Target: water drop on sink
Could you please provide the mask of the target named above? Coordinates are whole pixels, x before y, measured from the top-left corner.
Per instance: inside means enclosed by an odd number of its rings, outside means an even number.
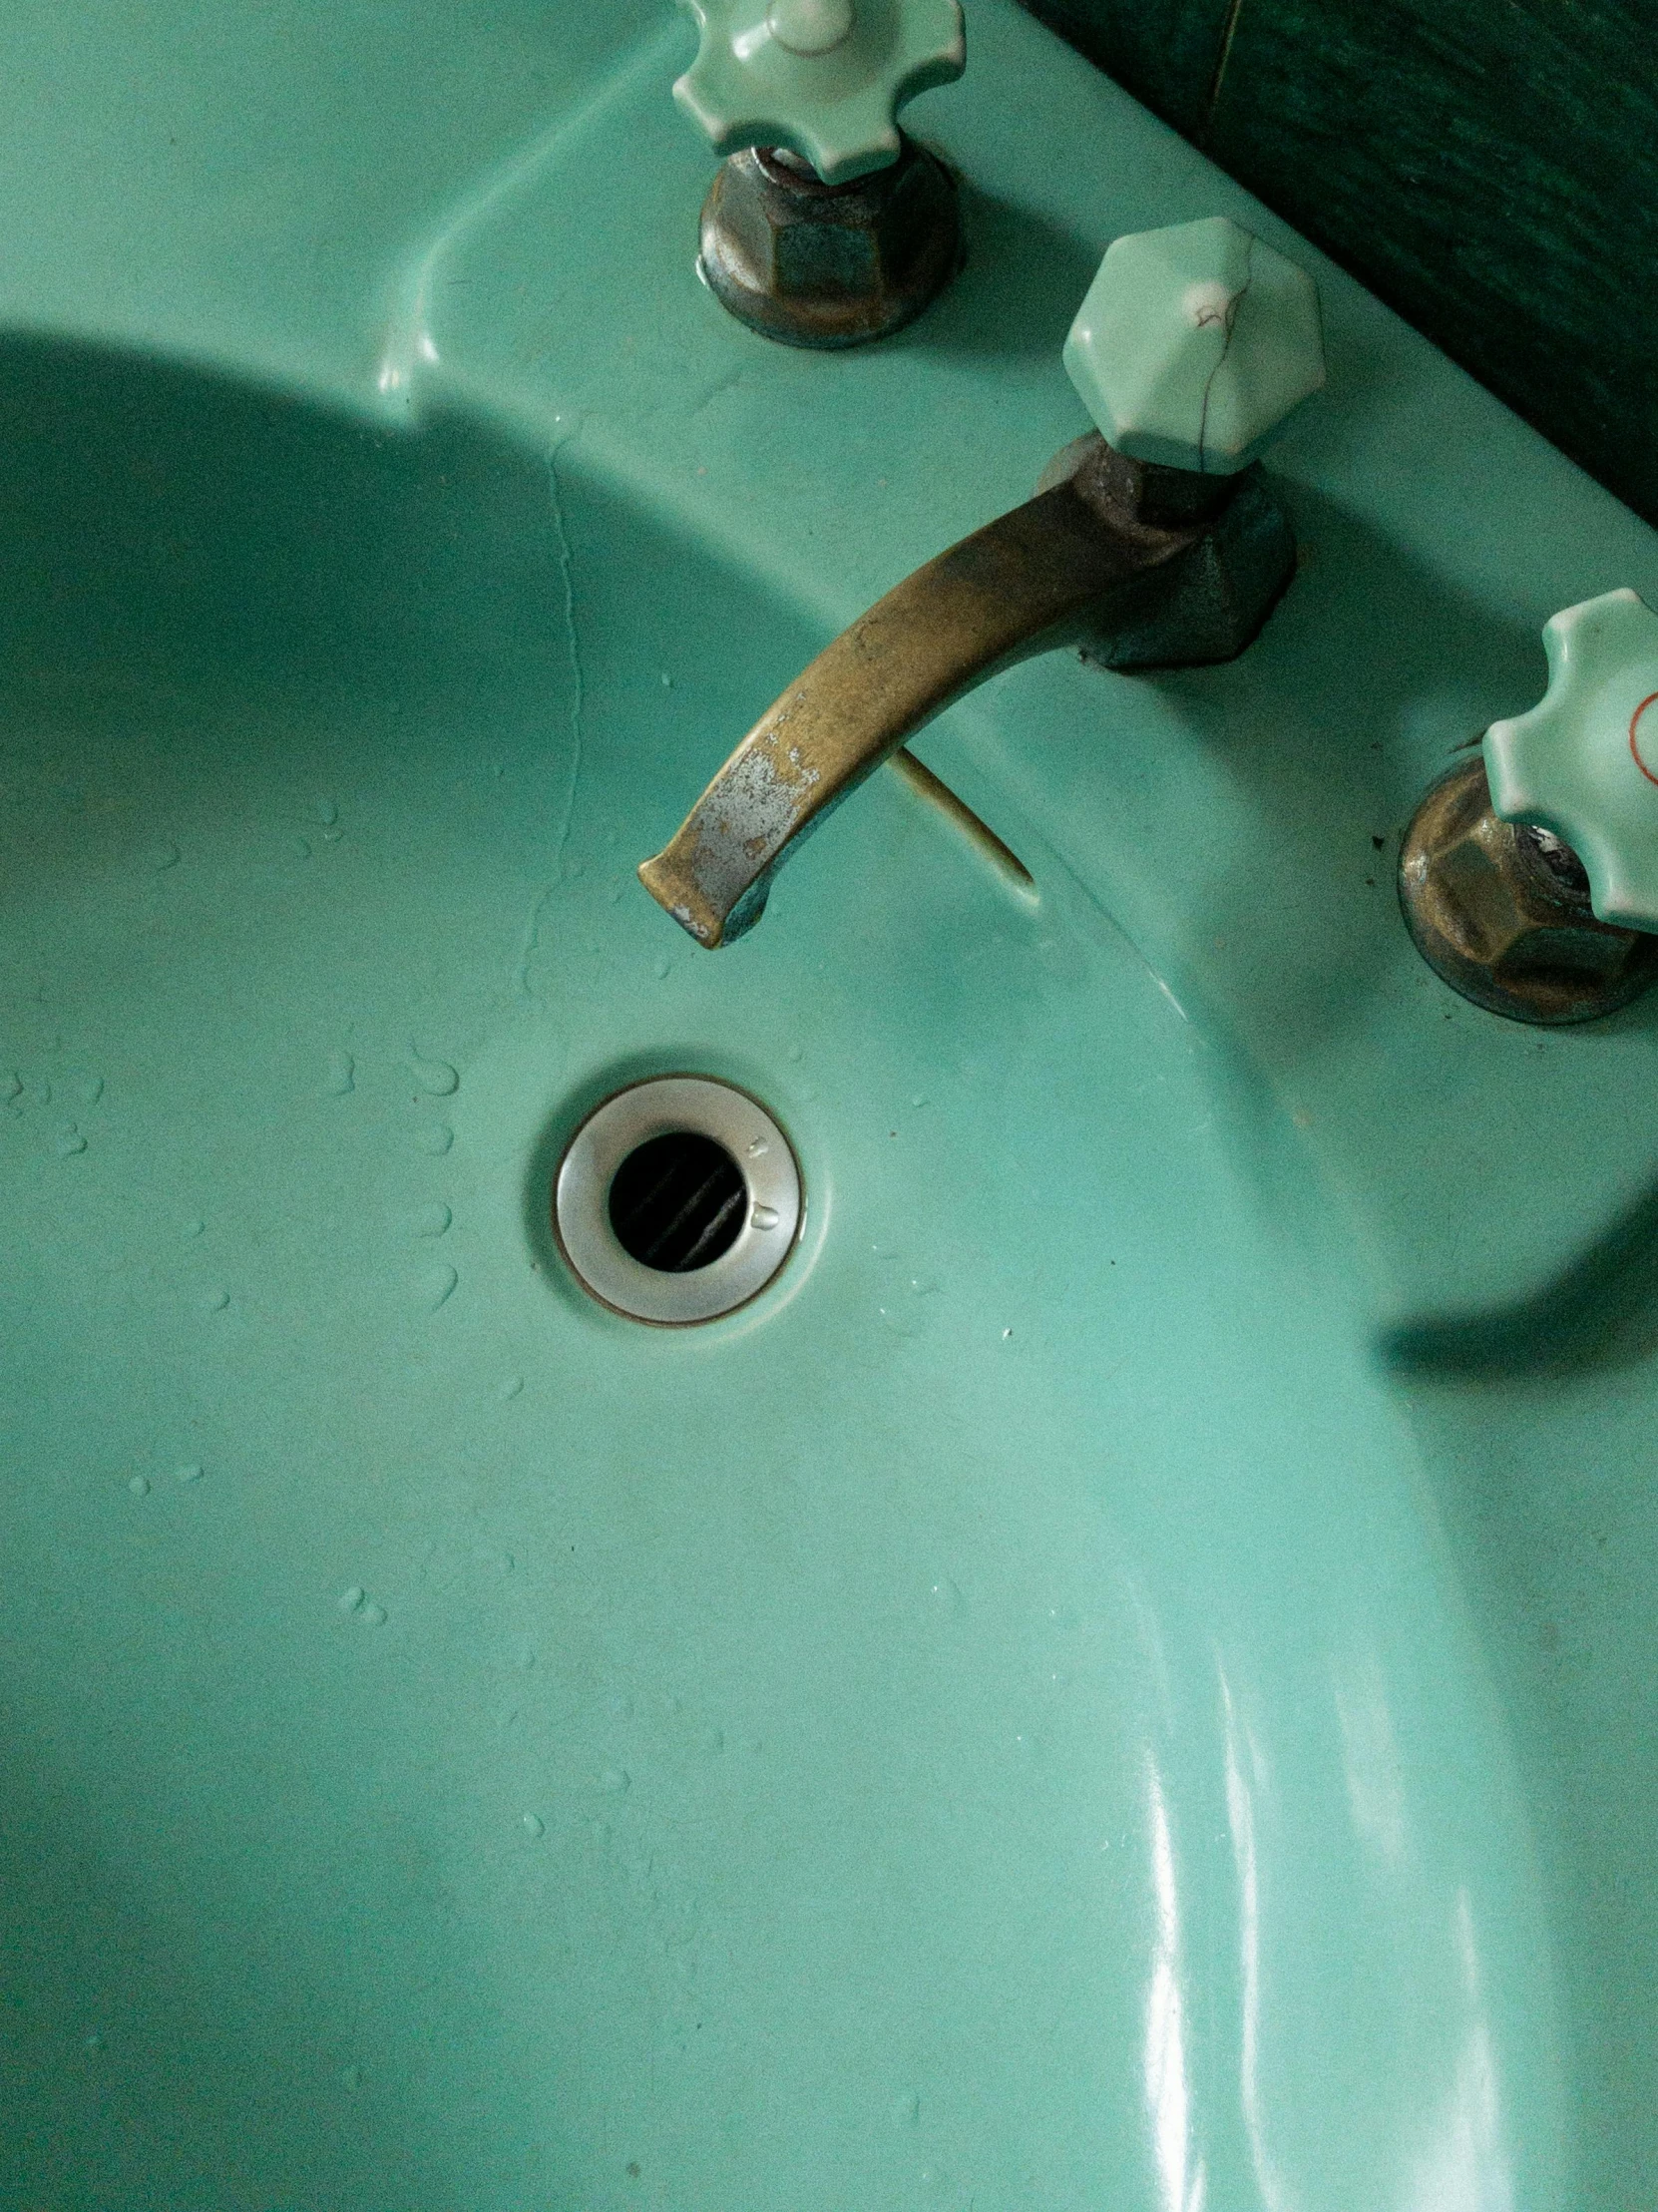
[[[204,1470],[201,1464],[192,1463],[179,1468],[175,1479],[181,1484],[187,1485],[197,1483],[203,1478]]]
[[[747,1155],[751,1158],[758,1158],[768,1153],[769,1149],[768,1141],[763,1137],[756,1137],[750,1141],[747,1147]]]
[[[546,1835],[546,1823],[534,1813],[525,1813],[522,1817],[522,1825],[529,1836],[538,1839]]]
[[[505,1400],[511,1400],[522,1394],[524,1387],[524,1379],[520,1376],[512,1376],[502,1386],[500,1395]]]
[[[778,1224],[780,1216],[776,1208],[764,1204],[756,1204],[753,1208],[750,1216],[752,1224],[757,1230],[766,1231],[774,1229]]]
[[[83,1080],[78,1088],[81,1101],[88,1106],[97,1104],[103,1095],[105,1086],[102,1077],[93,1076]]]
[[[71,1157],[87,1151],[87,1140],[71,1122],[61,1129],[55,1141],[55,1149],[60,1157]]]
[[[423,1279],[422,1293],[424,1302],[429,1310],[435,1311],[443,1306],[458,1285],[458,1270],[448,1265],[431,1270]]]
[[[943,1577],[931,1586],[930,1595],[934,1605],[939,1611],[951,1614],[961,1613],[965,1608],[965,1600],[960,1586],[951,1577]]]
[[[364,1623],[371,1626],[377,1626],[385,1623],[388,1616],[385,1608],[377,1603],[370,1603],[363,1607],[360,1616]]]
[[[331,825],[337,822],[339,810],[336,802],[330,797],[318,797],[316,804],[317,819],[325,825]]]
[[[417,1235],[430,1238],[441,1236],[450,1228],[453,1216],[450,1207],[446,1204],[434,1201],[418,1210],[412,1224]]]
[[[426,1060],[415,1054],[412,1062],[415,1079],[421,1090],[432,1096],[444,1097],[452,1095],[458,1090],[460,1079],[457,1069],[450,1063],[439,1060]]]
[[[10,1102],[20,1096],[23,1090],[22,1081],[14,1072],[0,1078],[0,1101]]]
[[[914,2126],[919,2122],[920,2101],[918,2093],[911,2089],[895,2098],[890,2108],[891,2120],[898,2126]]]
[[[418,1148],[428,1156],[442,1156],[450,1150],[454,1139],[452,1128],[446,1123],[438,1122],[427,1125],[418,1132],[416,1140]]]
[[[339,1611],[347,1616],[354,1613],[365,1603],[366,1592],[361,1586],[353,1585],[342,1592],[337,1602]]]
[[[671,961],[664,955],[657,958],[654,964],[653,973],[658,980],[664,980],[670,972]]]
[[[162,873],[177,865],[181,857],[180,849],[176,843],[170,841],[153,849],[147,856],[147,864],[153,872]]]
[[[352,1055],[342,1050],[328,1055],[327,1067],[323,1088],[326,1095],[335,1096],[346,1096],[354,1091],[355,1062]]]
[[[133,1496],[142,1498],[150,1494],[151,1485],[148,1479],[141,1475],[135,1475],[129,1482],[128,1487]]]
[[[206,1225],[204,1220],[198,1216],[189,1217],[182,1225],[181,1234],[186,1238],[196,1238],[204,1234]]]
[[[630,1779],[625,1770],[612,1765],[604,1770],[599,1779],[599,1787],[608,1793],[621,1794],[628,1789]]]
[[[205,1293],[201,1300],[203,1310],[208,1312],[221,1312],[230,1304],[230,1294],[226,1289],[218,1288]]]

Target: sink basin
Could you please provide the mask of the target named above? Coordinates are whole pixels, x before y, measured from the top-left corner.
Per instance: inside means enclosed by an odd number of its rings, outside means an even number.
[[[1323,267],[1336,397],[1278,463],[1309,554],[1286,608],[1237,666],[1128,682],[1056,658],[1003,677],[921,747],[1019,858],[1029,887],[898,775],[878,776],[784,879],[765,926],[729,955],[697,954],[633,879],[735,737],[859,604],[1029,485],[1077,425],[1056,341],[1106,237],[1248,200],[1016,11],[981,0],[975,70],[948,116],[980,247],[962,284],[903,339],[833,362],[774,349],[727,322],[687,268],[701,159],[664,100],[684,38],[616,9],[613,44],[570,45],[536,132],[501,114],[368,244],[372,343],[340,343],[338,283],[244,316],[245,268],[204,247],[167,294],[17,291],[0,354],[0,1168],[11,1253],[0,1289],[0,1402],[8,1475],[0,1889],[1,2197],[64,2211],[577,2207],[1513,2212],[1636,2203],[1655,2165],[1650,1749],[1652,1010],[1541,1041],[1454,1001],[1415,958],[1391,902],[1392,838],[1448,750],[1536,687],[1540,615],[1593,587],[1658,579],[1653,538],[1339,274]],[[589,1109],[627,1082],[683,1073],[742,1087],[788,1130],[807,1194],[799,1245],[751,1306],[685,1331],[630,1324],[573,1282],[549,1220],[558,1160]],[[1100,151],[1088,176],[1051,176],[998,78]],[[319,165],[351,157],[300,109]]]

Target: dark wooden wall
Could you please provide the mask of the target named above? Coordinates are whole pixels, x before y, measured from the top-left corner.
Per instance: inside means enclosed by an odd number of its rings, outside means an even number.
[[[1319,244],[1651,522],[1658,526],[1658,0],[1025,0],[1029,7]]]

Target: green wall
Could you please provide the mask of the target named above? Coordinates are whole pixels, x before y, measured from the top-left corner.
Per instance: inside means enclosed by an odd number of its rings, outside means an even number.
[[[1036,13],[1320,244],[1645,517],[1658,525],[1658,0],[1026,0]]]

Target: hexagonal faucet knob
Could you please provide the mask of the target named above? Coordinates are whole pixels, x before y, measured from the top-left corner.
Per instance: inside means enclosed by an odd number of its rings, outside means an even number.
[[[1107,442],[1127,458],[1212,476],[1234,474],[1254,461],[1304,401],[1323,386],[1326,375],[1317,289],[1310,275],[1225,217],[1118,237],[1108,248],[1062,349],[1065,368]]]
[[[1572,848],[1587,875],[1593,912],[1604,923],[1658,934],[1658,615],[1630,589],[1619,589],[1569,608],[1550,618],[1542,633],[1550,672],[1545,696],[1525,714],[1491,724],[1484,737],[1484,756],[1493,809],[1504,820],[1537,824]]]
[[[673,87],[674,97],[723,156],[751,147],[784,148],[806,159],[826,185],[845,183],[893,164],[901,153],[897,111],[921,92],[960,78],[965,66],[965,36],[960,0],[680,0],[700,28],[696,60]]]

